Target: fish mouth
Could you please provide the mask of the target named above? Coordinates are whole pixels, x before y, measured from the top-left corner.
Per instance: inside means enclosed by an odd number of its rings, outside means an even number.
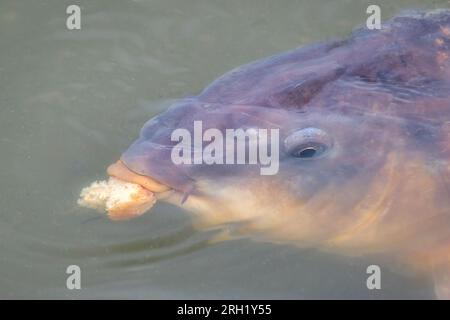
[[[121,180],[139,185],[153,193],[162,193],[171,190],[170,187],[162,183],[151,177],[144,175],[139,174],[133,171],[126,166],[122,160],[118,160],[116,163],[110,165],[107,169],[107,174]]]

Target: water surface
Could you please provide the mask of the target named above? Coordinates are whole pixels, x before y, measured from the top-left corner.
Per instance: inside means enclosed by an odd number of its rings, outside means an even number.
[[[330,1],[208,0],[113,1],[109,0],[69,1],[51,0],[27,1],[1,0],[0,9],[0,298],[370,298],[433,298],[431,281],[388,269],[380,262],[383,271],[382,290],[369,292],[366,287],[366,267],[375,262],[365,257],[351,258],[272,244],[257,243],[246,239],[214,244],[209,241],[214,232],[197,232],[191,228],[189,217],[182,210],[166,204],[158,204],[150,213],[132,221],[117,223],[86,209],[78,208],[76,202],[80,189],[91,181],[105,178],[105,169],[135,139],[142,124],[149,118],[168,107],[172,100],[196,94],[219,75],[241,64],[302,45],[348,35],[352,29],[365,23],[365,10],[371,1],[349,0]],[[382,7],[382,18],[386,19],[403,10],[448,7],[447,1],[426,1],[386,0],[377,2]],[[74,3],[82,5],[82,30],[70,31],[65,28],[66,7]],[[82,272],[82,290],[66,290],[66,267],[71,264],[80,265]]]

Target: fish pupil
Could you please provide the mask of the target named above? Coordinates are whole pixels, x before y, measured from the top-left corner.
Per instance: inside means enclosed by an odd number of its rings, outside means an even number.
[[[310,158],[314,157],[314,156],[317,152],[317,150],[313,148],[307,148],[303,150],[300,153],[300,157],[305,158]]]
[[[301,158],[310,158],[314,157],[314,156],[317,152],[317,150],[316,149],[312,147],[308,147],[300,151],[298,155]]]

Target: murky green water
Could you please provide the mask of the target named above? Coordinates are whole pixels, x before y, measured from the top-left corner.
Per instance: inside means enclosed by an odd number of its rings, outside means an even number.
[[[145,121],[168,106],[172,99],[196,94],[219,75],[238,65],[301,45],[345,35],[366,21],[365,9],[372,1],[347,0],[331,1],[206,0],[66,1],[31,1],[1,0],[0,9],[0,298],[399,298],[433,298],[431,282],[383,269],[382,291],[369,291],[366,287],[366,268],[371,259],[339,257],[309,250],[242,240],[213,244],[207,242],[212,233],[193,231],[187,215],[179,209],[166,204],[159,204],[147,215],[128,222],[114,223],[94,212],[76,207],[76,202],[80,189],[93,180],[105,178],[105,167],[118,157],[134,138]],[[448,1],[387,1],[378,1],[384,20],[404,9],[449,7]],[[66,30],[66,7],[71,4],[81,4],[82,29],[78,31]],[[82,289],[70,291],[66,287],[66,268],[74,263],[82,269]]]

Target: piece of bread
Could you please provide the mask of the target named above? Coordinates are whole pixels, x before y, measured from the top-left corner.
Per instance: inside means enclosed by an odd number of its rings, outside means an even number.
[[[154,194],[148,190],[137,184],[126,182],[116,178],[112,177],[107,181],[98,181],[94,182],[88,187],[82,189],[78,203],[81,206],[95,209],[102,212],[107,212],[109,217],[113,220],[123,220],[132,218],[141,215],[151,208],[156,201]]]

